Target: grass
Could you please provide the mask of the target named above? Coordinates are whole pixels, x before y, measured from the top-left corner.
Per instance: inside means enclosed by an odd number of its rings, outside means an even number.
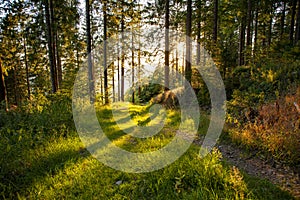
[[[199,146],[193,145],[182,157],[172,164],[160,170],[148,173],[137,174],[118,171],[104,165],[91,156],[86,150],[76,133],[74,127],[64,126],[66,119],[72,120],[67,113],[63,119],[53,119],[58,116],[48,115],[46,111],[37,113],[1,113],[0,132],[0,198],[5,199],[293,199],[289,195],[267,181],[243,175],[237,168],[231,167],[220,161],[222,155],[216,150],[203,159],[199,158]],[[109,107],[100,107],[97,114],[105,130],[109,130],[109,136],[111,140],[121,147],[134,152],[144,152],[157,149],[168,143],[178,124],[179,115],[178,111],[165,111],[168,118],[163,130],[150,139],[135,138],[135,142],[122,132],[111,118],[111,112]],[[152,121],[148,120],[147,108],[139,106],[131,106],[130,111],[132,120],[143,122],[145,126]],[[207,129],[208,116],[202,119],[200,130]],[[53,121],[55,125],[46,122]]]
[[[279,98],[275,101],[264,105],[257,109],[257,115],[254,122],[247,121],[242,127],[237,128],[233,128],[230,130],[228,135],[231,140],[247,148],[259,150],[262,153],[280,162],[294,167],[296,166],[300,166],[300,117],[299,119],[300,113],[293,103],[300,104],[300,88],[298,88],[297,92]]]

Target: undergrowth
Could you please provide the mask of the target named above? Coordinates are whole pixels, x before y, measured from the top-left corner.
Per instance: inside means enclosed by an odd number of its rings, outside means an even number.
[[[300,88],[298,88],[296,92],[288,94],[282,97],[278,97],[275,101],[268,103],[258,107],[257,110],[248,111],[248,121],[241,126],[237,126],[237,128],[233,128],[228,132],[232,140],[249,148],[261,150],[263,152],[268,154],[276,160],[293,166],[300,165],[300,110],[297,109],[297,105],[300,105]]]
[[[115,170],[102,164],[90,155],[77,135],[72,120],[71,104],[69,96],[62,94],[46,98],[35,106],[22,108],[9,113],[1,112],[0,127],[0,198],[5,199],[292,199],[289,195],[270,183],[263,180],[254,179],[243,175],[237,168],[231,167],[221,162],[222,155],[216,150],[204,158],[199,157],[200,146],[194,145],[179,159],[169,166],[154,172],[139,174],[126,173]],[[167,113],[168,119],[166,129],[162,131],[162,135],[155,137],[152,142],[140,141],[136,143],[129,142],[124,148],[132,151],[145,152],[151,147],[155,149],[160,147],[172,137],[172,131],[176,129],[179,117],[177,111],[171,111]],[[114,124],[110,117],[110,107],[97,107],[97,116],[106,118],[106,128],[111,128],[108,134],[111,140],[118,140],[117,135],[127,137]],[[147,120],[147,116],[137,116],[147,114],[147,108],[139,106],[132,106],[130,111],[135,121]],[[145,122],[145,126],[151,122]],[[206,126],[201,126],[204,130]]]

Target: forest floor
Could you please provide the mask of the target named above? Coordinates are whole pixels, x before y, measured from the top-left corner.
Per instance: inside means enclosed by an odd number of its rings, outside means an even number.
[[[260,179],[265,179],[276,185],[283,190],[288,192],[296,199],[300,199],[300,170],[286,165],[278,162],[272,159],[268,159],[263,155],[256,151],[249,152],[248,150],[244,149],[226,141],[222,141],[215,147],[221,152],[222,156],[222,160],[228,163],[233,166],[237,167],[241,171],[242,171],[251,176],[256,177]],[[197,145],[201,145],[204,138],[203,136],[195,140],[194,143]]]
[[[256,157],[247,157],[242,150],[228,144],[218,144],[220,151],[213,151],[204,158],[199,158],[200,144],[210,122],[209,115],[201,115],[199,131],[200,137],[190,147],[185,154],[173,163],[159,170],[147,173],[128,173],[112,169],[98,161],[88,152],[71,123],[70,107],[61,110],[66,112],[55,115],[54,110],[64,108],[63,104],[59,102],[43,112],[33,114],[17,112],[11,113],[2,113],[0,120],[1,124],[0,135],[0,199],[257,199],[284,200],[297,198],[297,180],[291,181],[296,176],[287,171],[282,171],[283,177],[279,178],[280,172],[278,168],[267,167],[268,163],[262,160],[250,163]],[[163,129],[151,139],[135,138],[123,132],[121,128],[131,127],[133,121],[143,126],[150,124],[149,107],[133,105],[129,107],[130,117],[114,117],[110,106],[97,108],[97,116],[101,126],[107,137],[118,147],[133,152],[146,152],[157,150],[171,141],[180,123],[180,112],[173,110],[166,111],[166,123]],[[279,186],[286,184],[290,185],[290,190]],[[125,112],[121,104],[119,106],[118,112]]]
[[[298,170],[298,172],[290,167],[272,160],[267,159],[261,155],[257,155],[257,152],[250,153],[243,149],[233,145],[224,143],[220,143],[217,147],[222,154],[224,160],[250,175],[260,178],[269,180],[269,181],[278,186],[283,190],[287,191],[291,194],[297,199],[300,199],[300,175]]]

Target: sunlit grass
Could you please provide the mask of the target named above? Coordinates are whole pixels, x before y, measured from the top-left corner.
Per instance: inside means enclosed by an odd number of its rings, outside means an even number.
[[[14,128],[5,126],[0,129],[1,138],[0,165],[0,197],[4,199],[132,199],[292,199],[289,195],[268,182],[245,176],[237,169],[220,162],[221,154],[216,150],[203,159],[199,158],[199,146],[192,144],[190,149],[180,158],[172,164],[155,172],[138,174],[134,174],[117,171],[101,163],[90,155],[74,132],[70,132],[65,136],[53,135],[49,132],[36,132],[26,126],[32,126],[30,117],[18,117],[23,126],[22,139],[20,135],[19,127]],[[144,152],[156,150],[167,144],[173,137],[180,119],[180,113],[175,110],[166,111],[167,117],[165,127],[156,135],[148,139],[134,138],[124,133],[112,118],[110,106],[97,108],[100,123],[108,136],[116,145],[128,150],[138,152]],[[148,114],[147,107],[131,106],[129,110],[133,120],[144,120]],[[205,116],[200,124],[200,132],[206,130],[209,122],[209,117]]]

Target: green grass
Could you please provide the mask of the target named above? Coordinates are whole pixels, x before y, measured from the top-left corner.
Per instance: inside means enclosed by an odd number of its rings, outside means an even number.
[[[38,114],[28,114],[20,113],[10,114],[0,113],[3,121],[11,120],[1,124],[0,133],[0,198],[7,199],[292,199],[289,195],[267,181],[244,175],[237,170],[220,161],[221,155],[217,150],[202,159],[198,157],[199,147],[194,145],[178,160],[165,168],[149,173],[135,174],[118,171],[104,165],[91,156],[85,149],[73,127],[62,126],[68,117],[68,114],[60,125],[59,119],[55,119],[43,112]],[[168,118],[163,130],[151,139],[142,139],[134,138],[135,143],[117,127],[112,117],[109,106],[98,108],[98,116],[104,130],[109,130],[109,136],[111,140],[121,147],[134,152],[145,152],[158,149],[167,144],[172,137],[172,133],[176,128],[180,119],[178,111],[166,111]],[[149,123],[147,107],[130,106],[131,118],[137,122],[146,121],[143,126]],[[209,118],[205,116],[201,119],[200,130],[206,130]],[[57,122],[53,130],[53,124],[46,124],[48,120]],[[119,181],[123,181],[119,186],[115,183]],[[45,121],[34,121],[38,118]],[[16,119],[18,121],[10,121]]]

